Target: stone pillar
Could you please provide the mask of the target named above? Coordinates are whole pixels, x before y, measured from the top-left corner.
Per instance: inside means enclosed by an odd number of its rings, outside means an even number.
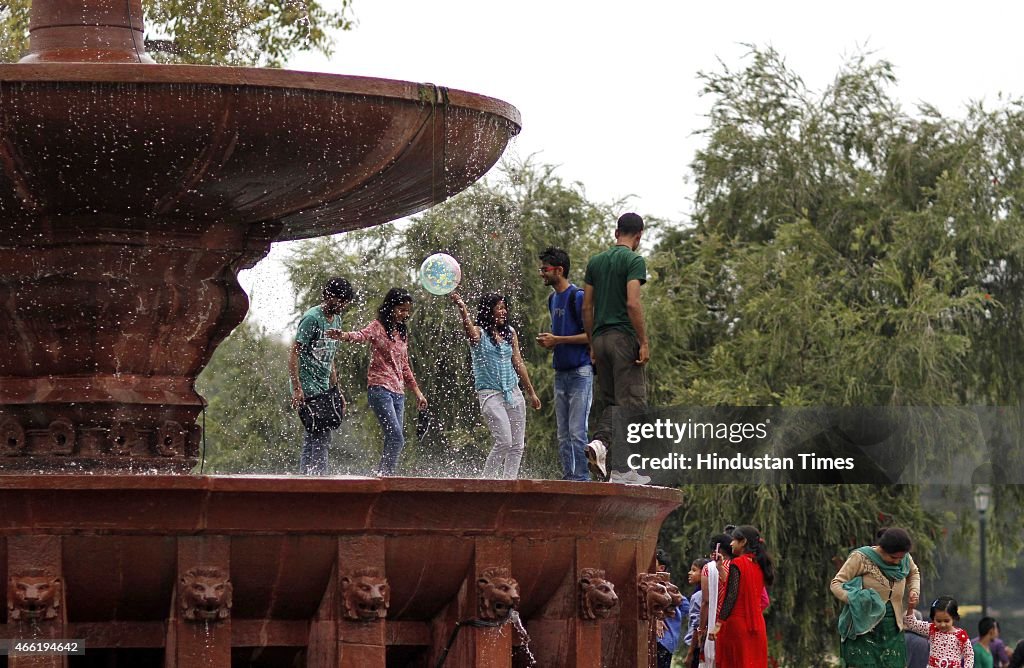
[[[473,563],[455,599],[435,619],[433,625],[433,645],[429,664],[435,666],[458,622],[478,620],[481,615],[478,583],[486,574],[498,571],[515,576],[511,571],[511,541],[506,539],[480,536],[475,538]],[[448,653],[445,666],[472,666],[476,668],[512,668],[512,628],[483,627],[479,628],[468,625],[463,625]]]
[[[571,648],[570,665],[579,668],[602,668],[602,634],[601,619],[585,619],[578,596],[570,628]],[[573,585],[578,588],[580,575],[584,569],[603,568],[600,550],[595,542],[587,540],[577,540],[574,561]],[[614,610],[611,614],[619,614],[622,610]]]
[[[384,570],[385,556],[385,540],[383,536],[339,537],[336,577],[339,584],[338,593],[339,605],[338,610],[337,667],[342,668],[386,668],[386,614],[390,599]]]
[[[642,544],[635,544],[632,549],[633,557],[629,563],[629,570],[622,579],[622,583],[617,582],[619,601],[618,627],[610,648],[611,658],[610,665],[633,666],[644,668],[657,658],[650,655],[648,642],[652,632],[651,625],[641,612],[638,590],[638,579],[640,574],[647,572],[650,562],[650,554],[654,549],[648,549]]]
[[[30,52],[20,63],[52,62],[99,62],[154,63],[145,51],[142,0],[79,0],[73,3],[66,0],[33,0],[31,7],[30,32]]]
[[[62,539],[58,536],[27,535],[9,537],[7,543],[7,569],[9,580],[7,605],[9,610],[7,624],[12,640],[42,641],[66,638],[65,631],[67,625],[62,558]],[[11,656],[7,658],[9,668],[68,668],[67,655],[42,655],[38,656]]]
[[[338,623],[339,611],[337,565],[335,565],[317,612],[310,624],[309,636],[307,641],[306,668],[335,668],[338,664]]]
[[[381,536],[355,536],[338,538],[335,567],[317,613],[311,623],[307,651],[307,668],[384,668],[386,664],[386,614],[391,598],[384,572],[385,554],[385,539]]]
[[[165,668],[231,668],[231,612],[232,586],[230,582],[230,539],[222,536],[191,536],[179,538],[177,542],[177,576],[168,624],[168,631],[165,647]]]

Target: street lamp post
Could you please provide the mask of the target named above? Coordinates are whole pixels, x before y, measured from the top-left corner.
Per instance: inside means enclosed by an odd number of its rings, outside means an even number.
[[[979,516],[980,558],[980,590],[982,613],[982,617],[988,617],[987,603],[987,554],[986,531],[986,515],[989,508],[991,496],[991,487],[987,485],[977,485],[974,492],[974,504]]]

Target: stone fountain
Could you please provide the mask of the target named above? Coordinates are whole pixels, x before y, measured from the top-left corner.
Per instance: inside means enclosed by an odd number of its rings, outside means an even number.
[[[244,317],[249,305],[236,275],[265,256],[271,243],[371,226],[423,210],[464,189],[490,169],[519,128],[519,112],[502,101],[428,84],[274,70],[157,65],[144,54],[141,0],[36,0],[32,8],[30,53],[17,65],[0,65],[0,338],[9,346],[0,359],[0,488],[0,573],[7,584],[6,604],[0,612],[0,641],[77,639],[87,653],[6,657],[6,666],[347,666],[495,666],[529,665],[526,638],[539,666],[644,666],[650,661],[651,621],[663,612],[652,601],[648,571],[660,523],[680,501],[675,490],[555,482],[406,479],[326,479],[189,476],[203,435],[196,421],[204,403],[193,383],[217,345]]]

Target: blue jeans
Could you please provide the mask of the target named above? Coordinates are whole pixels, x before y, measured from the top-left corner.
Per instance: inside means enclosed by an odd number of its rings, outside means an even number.
[[[381,476],[390,476],[394,474],[398,458],[405,444],[404,433],[404,411],[405,395],[392,392],[381,386],[369,386],[368,391],[368,403],[380,423],[384,436],[384,444],[378,471]]]
[[[300,457],[300,475],[328,475],[328,450],[331,439],[332,431],[326,430],[318,432],[305,432]]]
[[[587,443],[588,415],[592,404],[593,388],[593,367],[588,364],[575,369],[555,371],[555,411],[559,452],[563,470],[563,480],[590,481],[585,450]]]

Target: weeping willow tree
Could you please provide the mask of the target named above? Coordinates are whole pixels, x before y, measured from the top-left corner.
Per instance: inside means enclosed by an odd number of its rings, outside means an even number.
[[[704,92],[712,98],[704,147],[692,163],[697,187],[693,227],[667,233],[650,264],[661,280],[652,284],[652,317],[661,322],[674,313],[675,328],[653,328],[652,356],[669,355],[675,365],[660,370],[655,388],[662,403],[769,406],[955,406],[976,403],[1018,406],[1022,372],[1021,270],[1024,250],[1024,168],[1020,160],[1024,129],[1021,102],[1011,100],[993,111],[972,104],[963,119],[946,118],[928,105],[907,114],[889,94],[895,82],[890,64],[859,57],[848,64],[822,93],[811,91],[774,50],[752,49],[744,68],[703,74]],[[837,639],[833,623],[839,607],[826,588],[840,560],[854,547],[870,543],[876,529],[887,524],[908,527],[917,543],[914,552],[925,568],[944,524],[958,524],[953,516],[923,511],[919,486],[788,486],[774,487],[686,486],[686,507],[666,523],[665,536],[685,563],[700,553],[709,536],[728,522],[760,525],[781,567],[769,617],[774,655],[790,666],[812,665]],[[1010,561],[1021,546],[1019,486],[997,486],[997,534],[1007,537],[989,555]],[[1019,457],[1019,425],[1009,424],[993,451]]]
[[[337,0],[327,3],[316,0],[215,0],[198,3],[181,0],[143,0],[144,19],[147,31],[145,36],[147,52],[158,61],[210,65],[239,65],[281,67],[294,52],[313,50],[330,56],[332,44],[331,31],[351,29],[353,23],[350,16],[351,0]],[[0,62],[14,62],[28,49],[29,0],[8,0],[0,3]]]

